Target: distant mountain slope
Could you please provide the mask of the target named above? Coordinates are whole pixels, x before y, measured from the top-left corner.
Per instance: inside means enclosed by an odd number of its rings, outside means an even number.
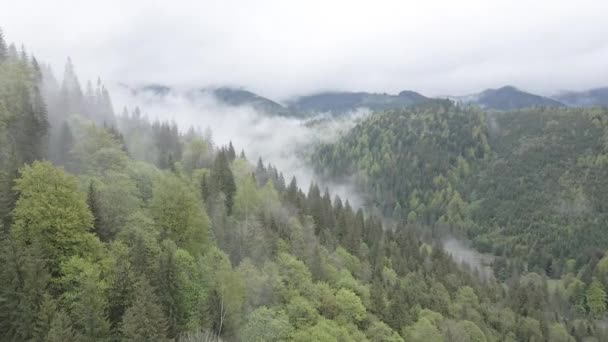
[[[201,90],[203,92],[208,92],[215,96],[221,103],[232,106],[250,106],[256,110],[267,114],[280,115],[289,115],[288,109],[276,102],[246,90],[238,88],[224,87],[208,89]]]
[[[554,96],[555,99],[569,106],[576,107],[607,106],[608,106],[608,87],[599,88],[591,89],[586,91],[574,92],[565,92]]]
[[[161,98],[166,96],[172,93],[177,94],[181,94],[191,100],[193,100],[202,95],[211,95],[221,104],[228,106],[248,106],[259,112],[269,115],[282,115],[286,116],[291,115],[289,110],[281,104],[267,98],[241,88],[229,87],[211,87],[199,89],[183,90],[177,92],[174,88],[162,84],[153,83],[135,87],[131,87],[127,85],[123,85],[134,95],[144,93],[150,96]]]
[[[330,112],[338,114],[354,110],[365,107],[371,110],[377,110],[396,109],[419,104],[429,101],[430,99],[418,93],[411,91],[403,91],[397,95],[362,92],[349,92],[333,91],[331,92],[323,92],[296,98],[288,102],[288,106],[292,111],[313,113]]]
[[[539,106],[554,107],[563,107],[565,104],[550,98],[537,95],[520,90],[512,86],[506,86],[496,89],[488,89],[480,93],[471,95],[453,98],[462,103],[476,104],[484,109],[488,109],[504,111],[527,108]]]
[[[564,270],[565,261],[571,259],[582,265],[598,251],[608,249],[608,236],[604,233],[608,223],[608,148],[605,142],[608,137],[608,108],[594,109],[560,107],[527,109],[507,112],[490,112],[464,106],[443,105],[383,112],[365,119],[337,141],[319,145],[309,158],[318,173],[334,181],[353,175],[359,191],[371,199],[371,206],[380,208],[385,215],[412,223],[448,225],[462,228],[473,240],[474,246],[480,250],[524,259],[529,268],[555,276]]]

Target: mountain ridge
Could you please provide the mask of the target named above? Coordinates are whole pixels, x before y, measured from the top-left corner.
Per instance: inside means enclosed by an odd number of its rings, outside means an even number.
[[[334,115],[339,115],[362,108],[367,108],[373,111],[380,111],[398,109],[420,105],[447,98],[457,103],[475,105],[485,110],[508,111],[536,107],[580,107],[603,106],[608,105],[608,87],[590,89],[586,91],[567,91],[551,96],[545,96],[526,91],[512,85],[507,85],[497,88],[489,88],[477,93],[460,96],[426,96],[411,90],[403,90],[395,94],[360,91],[346,91],[336,90],[322,91],[305,95],[296,95],[284,101],[278,101],[251,91],[243,87],[226,86],[195,88],[187,92],[191,96],[198,94],[211,94],[222,104],[230,106],[250,106],[254,109],[268,115],[303,117],[321,113],[330,113]],[[155,96],[166,96],[176,88],[158,83],[151,83],[137,87],[128,87],[133,94],[148,92]]]

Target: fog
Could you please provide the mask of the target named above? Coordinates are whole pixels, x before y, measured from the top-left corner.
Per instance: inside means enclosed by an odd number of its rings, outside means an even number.
[[[483,279],[489,279],[493,278],[493,271],[490,265],[494,259],[491,255],[478,252],[469,246],[466,241],[450,237],[448,237],[443,240],[443,246],[446,252],[451,255],[456,262],[460,264],[465,264],[469,267],[471,271],[477,271]]]
[[[287,183],[293,175],[297,178],[299,187],[305,192],[313,181],[324,187],[328,186],[332,195],[338,195],[344,200],[348,200],[354,208],[363,206],[365,196],[356,189],[353,177],[345,175],[340,183],[328,182],[317,177],[303,156],[314,144],[333,141],[371,113],[364,109],[338,117],[321,114],[313,118],[303,119],[262,114],[247,106],[229,106],[222,104],[209,92],[194,92],[190,89],[175,89],[163,96],[150,91],[133,92],[130,88],[124,86],[113,89],[114,103],[132,108],[139,106],[143,113],[151,120],[157,119],[175,121],[181,130],[185,131],[191,127],[202,131],[208,128],[212,129],[214,144],[225,145],[232,142],[237,152],[244,151],[250,163],[254,165],[260,156],[267,163],[275,165],[284,175]],[[480,253],[471,248],[465,240],[445,236],[443,240],[443,247],[458,264],[466,264],[468,269],[478,272],[483,279],[493,278],[492,264],[492,255]]]
[[[606,71],[608,67],[608,20],[608,0],[536,0],[466,0],[456,1],[434,0],[424,1],[404,0],[350,1],[211,0],[137,1],[20,0],[3,2],[0,11],[0,25],[8,37],[18,45],[22,43],[41,60],[51,63],[55,70],[62,70],[67,54],[73,58],[82,79],[96,79],[98,75],[107,82],[152,83],[200,87],[212,84],[244,86],[254,92],[276,100],[326,89],[367,91],[396,93],[405,89],[416,90],[428,96],[470,94],[486,88],[512,84],[523,89],[546,95],[565,89],[579,90],[606,85]]]
[[[191,127],[202,131],[210,127],[215,145],[226,145],[231,141],[238,153],[243,150],[251,164],[255,165],[260,156],[265,164],[272,163],[285,176],[286,182],[290,182],[292,175],[296,177],[299,187],[306,191],[313,180],[322,187],[329,187],[332,194],[348,200],[355,208],[363,204],[362,197],[355,189],[348,177],[344,177],[344,181],[340,183],[330,183],[317,178],[304,158],[304,154],[316,143],[333,141],[350,128],[359,120],[367,116],[369,111],[362,109],[337,118],[322,114],[305,120],[291,117],[273,116],[262,114],[247,106],[227,106],[219,103],[211,93],[195,92],[184,89],[173,90],[166,95],[159,95],[152,92],[140,91],[135,93],[126,87],[118,87],[112,92],[115,104],[133,109],[137,105],[150,120],[158,119],[176,122],[181,131],[185,131]]]

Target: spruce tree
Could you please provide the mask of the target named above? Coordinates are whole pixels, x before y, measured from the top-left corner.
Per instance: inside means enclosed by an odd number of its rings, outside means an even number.
[[[8,54],[8,50],[2,29],[0,27],[0,63],[6,60]]]
[[[30,125],[32,126],[31,130],[33,134],[30,137],[33,148],[34,159],[37,160],[43,159],[46,155],[48,140],[48,131],[49,127],[47,106],[40,91],[40,84],[42,81],[42,74],[39,66],[35,58],[33,58],[33,64],[34,83],[32,88],[31,99],[32,104],[31,121]]]
[[[79,285],[77,292],[77,299],[73,305],[71,312],[75,326],[79,334],[79,340],[92,342],[97,341],[107,341],[110,336],[110,324],[106,316],[107,302],[98,280],[91,277],[86,277]]]
[[[124,315],[121,330],[122,338],[126,341],[138,342],[155,341],[161,342],[167,340],[167,322],[162,309],[154,292],[152,287],[145,278],[141,277],[136,286],[136,295],[132,306],[127,309]]]
[[[44,341],[48,334],[51,328],[54,318],[57,313],[57,306],[53,298],[49,294],[44,294],[37,315],[33,333],[34,337],[32,338],[36,341]]]
[[[15,47],[14,43],[11,43],[8,48],[7,51],[7,60],[14,62],[20,61],[19,60],[19,58],[16,46]]]
[[[51,323],[50,328],[46,336],[43,341],[46,342],[75,342],[80,340],[77,336],[72,327],[71,321],[68,315],[64,311],[60,311],[55,314]]]
[[[44,299],[45,292],[49,282],[50,276],[45,266],[45,262],[37,245],[33,245],[25,248],[11,239],[1,241],[2,250],[0,252],[0,274],[0,319],[0,341],[27,341],[34,337],[34,333],[36,329],[36,323],[39,313],[39,308]]]
[[[3,227],[5,232],[8,233],[12,220],[12,212],[15,207],[17,201],[18,195],[14,189],[15,181],[19,176],[19,164],[16,152],[12,147],[4,173],[0,172],[0,223]]]
[[[218,154],[214,162],[211,172],[211,179],[209,185],[211,189],[210,191],[212,194],[216,194],[221,191],[225,195],[226,199],[225,202],[228,215],[231,215],[234,201],[234,196],[236,192],[236,185],[232,171],[231,171],[226,150],[221,150]]]
[[[108,237],[102,226],[103,225],[100,219],[101,217],[101,211],[98,197],[98,193],[96,189],[95,184],[93,180],[90,180],[87,195],[87,205],[92,215],[93,219],[93,230],[98,236],[102,241],[107,241]]]
[[[73,141],[74,139],[69,124],[64,120],[61,130],[59,138],[57,159],[60,164],[68,166],[70,162],[70,154],[72,150],[73,146]]]
[[[229,145],[227,151],[227,157],[230,162],[234,161],[236,157],[236,153],[232,143],[230,140]]]
[[[63,81],[61,86],[60,103],[60,110],[67,116],[75,114],[84,115],[83,111],[84,107],[84,99],[82,90],[79,82],[74,70],[74,67],[71,58],[68,57],[65,67]]]

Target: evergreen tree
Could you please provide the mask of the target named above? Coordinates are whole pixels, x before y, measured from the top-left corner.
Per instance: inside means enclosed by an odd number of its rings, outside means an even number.
[[[71,58],[68,58],[66,62],[60,96],[60,110],[67,116],[76,114],[83,115],[87,115],[84,112],[84,100],[82,90],[79,82],[74,70],[74,67]]]
[[[298,206],[298,187],[296,177],[294,176],[291,181],[288,187],[287,186],[286,194],[287,200],[291,203],[296,206]]]
[[[0,63],[6,60],[8,52],[6,43],[2,29],[0,27]]]
[[[17,159],[16,151],[12,148],[3,174],[0,170],[0,218],[2,221],[0,222],[3,226],[4,232],[8,233],[12,220],[12,212],[15,207],[17,201],[18,195],[14,188],[15,186],[15,182],[19,176],[19,163]]]
[[[126,309],[131,305],[134,299],[136,278],[134,270],[131,264],[128,247],[124,243],[114,242],[111,246],[111,252],[113,257],[108,292],[108,318],[112,326],[113,331],[117,329],[122,319]]]
[[[177,248],[171,240],[165,240],[162,245],[162,251],[159,259],[158,268],[153,280],[158,294],[159,301],[163,307],[168,326],[167,327],[168,336],[172,337],[178,335],[180,326],[183,322],[185,313],[184,312],[180,294],[180,289],[179,268],[175,256]]]
[[[42,299],[38,312],[34,329],[34,335],[33,339],[37,341],[44,341],[48,334],[51,328],[54,318],[57,313],[57,306],[51,295],[45,294]]]
[[[605,312],[607,307],[606,304],[607,296],[605,291],[601,283],[595,278],[587,290],[586,297],[587,305],[589,309],[590,313],[593,317],[598,317]]]
[[[402,327],[409,325],[412,321],[411,315],[409,311],[410,306],[407,300],[405,291],[398,283],[394,289],[393,289],[390,297],[391,299],[387,311],[386,322],[389,326],[398,331],[402,329]]]
[[[11,43],[8,48],[7,56],[7,60],[14,62],[17,62],[19,59],[18,53],[15,45],[13,44],[15,43]]]
[[[102,226],[102,222],[100,220],[101,215],[100,210],[100,206],[98,197],[98,193],[96,189],[95,184],[93,180],[90,180],[87,195],[87,205],[92,215],[93,221],[92,226],[94,231],[99,238],[103,241],[108,241],[108,235],[104,230]]]
[[[233,145],[231,141],[230,140],[229,145],[227,151],[227,157],[230,162],[232,162],[234,161],[236,157],[236,153]]]
[[[108,303],[104,294],[102,284],[99,278],[91,275],[85,270],[85,274],[72,292],[71,290],[68,298],[74,298],[71,307],[71,312],[72,320],[79,335],[79,341],[107,341],[110,336],[110,323],[106,316],[106,312]]]
[[[226,196],[225,202],[228,215],[231,215],[234,202],[234,198],[236,191],[236,186],[233,174],[229,162],[226,150],[220,150],[217,155],[211,170],[210,181],[211,193],[216,194],[221,192]]]
[[[51,323],[50,328],[43,342],[73,342],[80,341],[73,329],[71,321],[68,315],[64,311],[60,311],[55,314]]]
[[[40,316],[39,307],[45,300],[45,294],[50,278],[43,258],[40,252],[40,247],[36,245],[27,247],[21,246],[10,239],[1,241],[2,250],[0,256],[0,280],[0,328],[0,341],[27,341],[34,337],[37,326],[36,321]]]
[[[136,295],[132,306],[128,308],[125,312],[121,329],[122,336],[125,341],[141,342],[152,341],[157,341],[161,342],[167,340],[167,323],[163,311],[153,290],[147,280],[142,277],[136,284]]]
[[[74,139],[69,125],[67,121],[63,121],[60,133],[58,147],[57,161],[63,165],[69,165],[70,161],[70,156],[73,146],[73,141]]]

